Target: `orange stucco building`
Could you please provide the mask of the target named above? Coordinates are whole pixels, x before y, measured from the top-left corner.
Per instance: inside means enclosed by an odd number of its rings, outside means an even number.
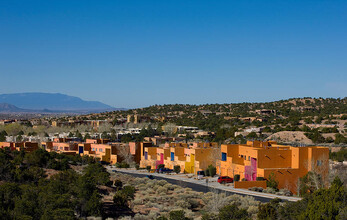
[[[210,165],[215,165],[215,161],[219,154],[219,149],[217,143],[193,143],[189,144],[185,143],[167,143],[161,147],[144,147],[144,154],[141,159],[140,166],[141,167],[151,166],[152,169],[156,169],[159,164],[164,164],[166,168],[172,169],[176,166],[181,166],[181,172],[188,173],[192,173],[196,174],[198,170],[199,171],[204,170]]]
[[[34,142],[0,142],[0,148],[9,148],[11,150],[16,150],[18,151],[23,150],[27,152],[31,152],[37,149],[38,149],[38,143]]]
[[[217,171],[220,175],[233,177],[234,175],[239,174],[242,180],[244,177],[248,181],[255,181],[257,177],[261,177],[268,178],[271,173],[274,173],[279,183],[279,188],[286,188],[290,190],[294,193],[296,192],[298,178],[306,175],[310,170],[321,174],[323,179],[327,178],[328,173],[329,153],[329,149],[326,147],[310,146],[312,147],[296,147],[280,145],[273,141],[262,142],[258,141],[248,141],[247,144],[243,144],[221,145],[221,160],[218,162]]]

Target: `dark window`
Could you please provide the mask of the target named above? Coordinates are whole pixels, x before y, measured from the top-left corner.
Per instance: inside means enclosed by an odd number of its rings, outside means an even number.
[[[222,161],[226,161],[227,159],[227,154],[222,152],[222,156],[221,154],[222,158]]]

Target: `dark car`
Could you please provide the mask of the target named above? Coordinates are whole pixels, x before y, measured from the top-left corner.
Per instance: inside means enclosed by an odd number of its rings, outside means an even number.
[[[170,173],[174,171],[172,169],[164,168],[160,168],[159,171],[159,173]]]
[[[205,172],[203,171],[197,171],[197,175],[200,176],[205,176]]]
[[[219,181],[217,182],[223,184],[226,183],[233,183],[233,178],[232,178],[228,176],[220,176],[217,181]]]

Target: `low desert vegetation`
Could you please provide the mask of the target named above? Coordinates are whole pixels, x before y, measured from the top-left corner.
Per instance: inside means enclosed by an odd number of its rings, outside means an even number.
[[[246,216],[248,218],[256,218],[259,202],[254,200],[252,197],[245,197],[237,195],[227,196],[225,194],[212,191],[207,193],[196,192],[188,188],[184,188],[180,186],[171,184],[163,180],[153,180],[142,178],[135,178],[122,174],[116,174],[119,179],[125,184],[135,187],[136,190],[134,199],[129,203],[129,207],[133,210],[135,214],[133,218],[138,219],[190,219],[207,218],[211,214],[218,216],[220,210],[229,205],[234,205],[233,209],[245,210]]]

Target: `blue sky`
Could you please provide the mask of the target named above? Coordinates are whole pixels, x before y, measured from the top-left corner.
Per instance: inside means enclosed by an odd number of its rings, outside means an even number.
[[[130,1],[76,1],[28,1],[2,0],[0,4],[0,93],[35,92],[57,92],[80,97],[86,100],[97,100],[116,107],[141,107],[158,104],[186,103],[190,104],[270,101],[295,97],[346,97],[347,90],[347,1],[316,0],[308,1],[301,0],[275,1],[161,1]]]

